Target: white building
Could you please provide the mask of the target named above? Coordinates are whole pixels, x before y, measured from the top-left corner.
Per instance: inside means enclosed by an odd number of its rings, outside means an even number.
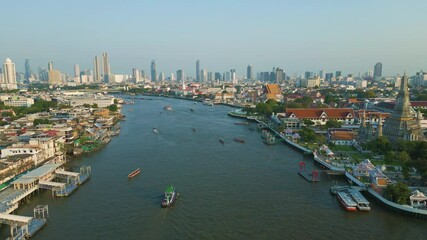
[[[20,107],[31,107],[34,103],[34,99],[30,98],[23,97],[17,96],[15,97],[11,97],[10,99],[4,100],[4,104],[5,106]]]
[[[10,58],[7,58],[4,63],[3,66],[3,77],[1,87],[3,89],[11,90],[12,89],[17,89],[16,78],[16,72],[15,65],[11,60]]]

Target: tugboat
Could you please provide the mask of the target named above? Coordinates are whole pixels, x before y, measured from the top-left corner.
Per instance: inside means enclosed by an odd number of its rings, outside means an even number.
[[[175,202],[176,198],[176,193],[174,187],[171,185],[169,185],[166,189],[164,194],[164,198],[161,203],[162,208],[166,208],[169,207]]]

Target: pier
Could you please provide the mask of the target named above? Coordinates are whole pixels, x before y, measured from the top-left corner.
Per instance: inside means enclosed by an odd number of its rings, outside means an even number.
[[[319,182],[319,174],[318,170],[312,170],[311,173],[307,172],[306,169],[306,163],[302,161],[299,164],[299,169],[298,174],[304,179],[309,182]]]
[[[14,187],[9,187],[0,192],[0,223],[10,225],[11,227],[11,239],[25,239],[32,236],[42,227],[46,224],[46,218],[48,215],[48,207],[44,205],[37,206],[34,210],[34,217],[19,216],[10,214],[17,209],[21,200],[28,199],[36,190],[43,189],[51,190],[54,197],[63,197],[68,196],[77,189],[78,185],[84,183],[91,176],[91,167],[87,166],[81,167],[79,173],[75,172],[65,171],[62,167],[63,163],[51,163],[46,164],[23,175],[10,184]],[[55,179],[63,180],[65,182],[56,182]]]

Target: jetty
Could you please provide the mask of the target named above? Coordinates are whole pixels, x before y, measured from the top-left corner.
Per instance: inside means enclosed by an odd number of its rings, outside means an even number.
[[[70,195],[78,186],[88,180],[91,174],[91,167],[88,166],[80,167],[80,172],[75,172],[65,171],[62,166],[64,162],[58,163],[49,163],[41,166],[23,175],[17,179],[11,182],[10,186],[0,192],[0,223],[6,224],[11,226],[11,239],[25,239],[32,236],[36,232],[46,223],[46,218],[48,215],[48,207],[44,205],[37,206],[34,210],[34,217],[27,217],[10,214],[19,208],[19,203],[23,200],[29,199],[34,192],[41,189],[51,190],[54,197],[65,197]]]
[[[307,170],[306,172],[306,163],[302,161],[299,164],[299,168],[298,175],[299,175],[304,179],[309,182],[319,182],[319,174],[318,170],[312,170],[310,174]]]

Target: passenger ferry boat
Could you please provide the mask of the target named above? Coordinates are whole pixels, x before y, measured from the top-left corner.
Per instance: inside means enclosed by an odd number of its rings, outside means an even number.
[[[357,190],[355,189],[349,189],[349,192],[351,196],[357,204],[357,209],[361,211],[369,211],[371,210],[369,201]]]
[[[338,191],[337,194],[338,199],[343,207],[348,211],[353,212],[357,211],[357,203],[355,202],[349,192]]]
[[[132,172],[129,174],[128,173],[128,178],[132,178],[139,174],[140,172],[140,168],[138,168]]]
[[[176,193],[174,187],[171,185],[169,185],[166,189],[164,194],[164,198],[161,203],[162,208],[166,208],[169,207],[175,202],[176,198]]]

